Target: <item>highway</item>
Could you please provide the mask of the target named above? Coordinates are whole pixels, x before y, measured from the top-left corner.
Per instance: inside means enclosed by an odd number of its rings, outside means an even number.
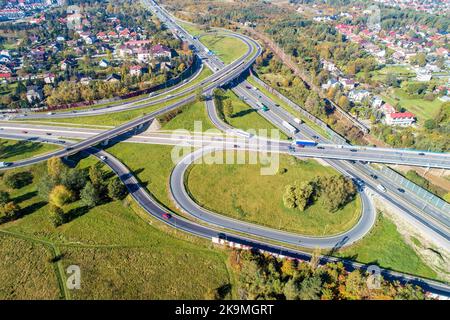
[[[147,213],[161,222],[166,224],[174,228],[205,239],[210,240],[214,237],[222,239],[240,246],[244,246],[263,251],[279,257],[287,257],[307,261],[311,259],[311,254],[307,252],[269,243],[262,240],[256,240],[251,238],[208,226],[204,226],[174,214],[168,220],[163,218],[163,214],[170,212],[156,201],[138,181],[130,170],[116,158],[105,151],[90,147],[83,151],[96,157],[110,167],[125,185],[133,198]],[[431,280],[392,271],[388,269],[380,268],[381,274],[385,279],[418,285],[428,292],[448,297],[450,297],[450,287],[446,284]],[[367,265],[348,260],[326,256],[322,256],[320,262],[322,264],[339,261],[343,263],[348,272],[357,269],[366,270]],[[40,142],[60,144],[60,140],[55,140],[47,138],[42,139],[38,139]],[[17,136],[17,139],[23,139],[23,136]],[[63,144],[67,144],[71,142],[65,140]]]
[[[413,194],[401,191],[401,187],[366,164],[341,161],[326,160],[327,162],[343,174],[364,182],[366,188],[398,209],[405,214],[426,227],[425,230],[446,245],[450,239],[449,230],[449,213],[426,203]],[[299,131],[293,138],[300,139],[313,139],[324,145],[331,145],[330,141],[321,136],[305,124],[298,124],[293,121],[294,116],[276,104],[261,92],[254,89],[252,85],[245,81],[233,88],[234,92],[261,115],[288,135],[293,135],[287,128],[283,126],[283,120],[287,122]],[[213,101],[209,101],[207,107],[211,121],[220,129],[226,130],[229,126],[222,121],[214,109]],[[340,152],[346,152],[347,158],[354,161],[363,159],[358,157],[363,147],[343,146]],[[318,158],[320,153],[328,157],[330,149],[324,149],[317,149],[317,153],[312,149],[304,148],[300,151],[296,150],[298,156],[305,156],[312,155]],[[419,156],[417,152],[411,155],[410,151],[391,150],[391,154],[397,155],[402,162],[405,158],[414,158],[414,154]],[[217,57],[212,57],[208,60],[214,70],[220,70],[224,65]],[[388,152],[384,149],[381,154],[375,154],[374,157],[380,159]],[[382,192],[376,188],[381,183],[388,191]],[[261,102],[270,108],[267,112],[261,110]],[[374,148],[369,148],[368,152],[379,151]],[[205,47],[200,43],[199,51]],[[420,155],[421,161],[427,156]],[[443,153],[444,158],[449,156]],[[364,161],[370,161],[366,157]]]
[[[247,245],[260,249],[287,256],[309,258],[309,254],[303,252],[269,244],[264,241],[250,239],[246,237],[218,231],[211,227],[203,226],[175,215],[169,220],[164,220],[161,215],[167,211],[154,200],[137,181],[127,168],[116,159],[105,153],[91,147],[101,142],[109,140],[126,133],[149,122],[156,116],[178,107],[196,98],[191,96],[143,117],[124,124],[116,128],[99,133],[81,142],[77,143],[51,154],[43,155],[30,160],[29,164],[36,162],[36,158],[40,161],[51,156],[65,156],[80,151],[87,150],[96,156],[104,154],[108,157],[106,162],[119,176],[126,185],[134,199],[149,213],[178,229],[206,238],[217,237],[225,237],[229,240]],[[219,75],[220,79],[204,87],[204,93],[210,93],[213,88],[228,83],[236,77],[252,63],[255,56],[253,56],[247,61],[238,60],[234,69],[225,67],[219,70],[212,77]],[[437,293],[444,293],[449,296],[450,291],[448,286],[419,278],[383,270],[384,274],[387,278],[399,277],[403,282],[407,281],[423,285],[427,290]],[[365,172],[359,165],[343,161],[330,160],[336,168],[347,175],[357,177]],[[179,183],[183,177],[183,166],[176,167],[178,174],[174,171],[171,177],[171,193],[183,192]],[[247,96],[250,105],[255,105],[259,100],[250,97],[245,82],[236,89],[243,96]],[[266,118],[273,118],[273,123],[281,124],[279,120],[283,117],[281,110],[280,113],[270,112],[263,113]],[[300,131],[299,138],[312,138],[312,132],[308,132],[304,126],[305,131]],[[335,245],[347,244],[355,238],[341,238]],[[376,192],[375,183],[366,181],[366,187],[372,192]],[[263,235],[277,236],[281,233],[275,230],[273,235],[271,230],[262,230]],[[346,266],[359,268],[364,266],[359,264],[346,261]],[[389,193],[383,195],[395,204],[397,200]],[[182,208],[187,205],[180,199]],[[250,233],[254,234],[259,230],[253,229]],[[112,112],[110,107],[104,112]],[[322,241],[327,238],[314,238]],[[324,262],[327,259],[334,260],[333,258],[324,258]],[[371,216],[364,213],[363,217]],[[209,113],[213,118],[215,113]],[[323,246],[329,248],[329,243]],[[192,202],[190,198],[184,200]],[[410,205],[404,207],[409,210]],[[308,238],[309,242],[315,239]],[[212,218],[205,216],[201,218]],[[194,213],[189,209],[190,214]],[[362,226],[360,230],[365,230]],[[358,222],[357,226],[362,225]],[[167,98],[163,100],[172,100]]]
[[[381,149],[366,147],[338,145],[324,142],[312,147],[303,147],[305,148],[296,147],[290,153],[295,156],[317,158],[344,160],[378,163],[396,164],[416,166],[423,166],[430,167],[428,164],[423,162],[423,156],[416,152],[406,151],[394,149]],[[35,124],[25,124],[9,122],[0,122],[0,130],[9,133],[16,133],[26,131],[31,134],[50,133],[62,136],[69,133],[68,137],[79,138],[87,138],[100,133],[106,132],[106,130],[98,130],[87,128],[63,127]],[[232,131],[234,128],[222,121],[219,117],[212,98],[208,95],[206,102],[208,114],[214,125],[221,131]],[[431,158],[435,159],[434,166],[441,168],[450,169],[450,155],[446,154],[430,154],[427,161]],[[268,117],[274,123],[281,126],[283,125],[278,119],[274,120]],[[301,135],[298,137],[304,139],[307,135]],[[80,134],[77,136],[69,136],[73,133]]]

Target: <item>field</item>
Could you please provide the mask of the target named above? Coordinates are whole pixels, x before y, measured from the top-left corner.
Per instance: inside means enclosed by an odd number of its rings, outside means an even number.
[[[7,232],[23,240],[15,240],[2,241],[0,248],[0,261],[16,261],[15,265],[9,264],[1,269],[2,279],[0,294],[1,298],[8,299],[23,297],[34,299],[41,298],[56,298],[61,297],[79,299],[148,298],[157,299],[202,299],[207,289],[214,289],[232,281],[228,273],[225,253],[208,248],[207,242],[195,239],[191,240],[183,234],[175,234],[143,213],[129,200],[110,202],[86,211],[79,202],[72,203],[70,209],[79,210],[77,218],[55,229],[47,217],[47,204],[36,195],[36,182],[19,190],[9,190],[0,180],[0,189],[9,191],[14,201],[24,209],[24,216],[17,220],[0,225],[0,234]],[[60,262],[65,269],[70,264],[80,265],[82,277],[82,290],[60,292],[57,288],[57,273],[51,261],[52,254],[41,246],[35,245],[33,239],[46,243],[57,248],[60,253]],[[29,167],[37,180],[45,168],[45,164]],[[94,159],[88,158],[81,161],[80,167],[85,167],[94,163]],[[19,269],[23,278],[16,276]],[[23,286],[30,290],[22,290]],[[139,145],[137,151],[143,146]]]
[[[60,148],[55,145],[26,141],[10,140],[4,139],[0,139],[0,161],[14,161],[22,159],[26,159],[34,156],[52,151]]]
[[[286,173],[279,172],[274,175],[260,175],[261,164],[251,165],[229,164],[221,165],[215,164],[211,165],[197,164],[192,166],[186,183],[191,194],[200,205],[227,216],[275,228],[296,232],[301,234],[321,236],[340,233],[351,228],[359,220],[361,207],[359,198],[353,201],[337,212],[331,214],[319,203],[314,204],[302,212],[292,209],[285,208],[282,198],[286,185],[290,184],[297,180],[308,180],[318,176],[329,176],[337,173],[332,168],[319,165],[316,161],[312,160],[301,161],[292,157],[282,155],[280,159],[279,169],[287,169]]]
[[[206,34],[201,36],[200,40],[206,47],[212,51],[226,64],[228,64],[241,57],[247,52],[247,45],[240,40],[235,38],[224,35],[218,34]]]
[[[162,125],[162,130],[172,130],[183,129],[191,131],[200,131],[196,130],[194,122],[195,121],[201,122],[201,131],[203,131],[215,128],[209,119],[204,101],[198,101],[187,105],[181,108],[182,113],[176,116],[168,122],[167,122]]]
[[[357,243],[347,248],[340,250],[338,256],[349,258],[363,263],[374,264],[390,269],[398,271],[430,278],[435,278],[436,274],[432,269],[427,266],[415,252],[402,238],[397,229],[396,225],[381,214],[379,214],[375,227],[371,231],[366,237]]]
[[[387,102],[395,106],[398,103],[408,111],[414,113],[417,117],[418,121],[422,124],[426,120],[434,117],[438,112],[440,107],[443,103],[438,98],[433,101],[427,101],[421,98],[417,99],[409,97],[409,95],[401,89],[398,88],[387,94],[382,95],[382,98]]]
[[[231,126],[245,130],[256,130],[257,134],[259,129],[266,129],[269,137],[271,136],[271,130],[276,129],[279,133],[281,139],[287,139],[286,135],[264,118],[254,109],[236,96],[232,91],[228,90],[226,93],[224,103],[226,99],[231,100],[233,108],[233,112],[231,117],[226,115],[225,119]],[[277,138],[276,136],[271,138]]]

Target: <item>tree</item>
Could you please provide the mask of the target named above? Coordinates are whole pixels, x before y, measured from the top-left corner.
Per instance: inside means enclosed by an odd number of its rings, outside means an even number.
[[[73,196],[72,192],[69,190],[63,185],[56,185],[50,193],[49,196],[49,202],[53,205],[61,208],[72,200]]]
[[[5,218],[8,220],[14,219],[18,215],[20,211],[20,207],[12,201],[9,202],[5,204],[0,207],[0,218],[4,217]]]
[[[349,111],[350,107],[350,103],[347,97],[347,96],[342,95],[339,99],[338,104],[338,105],[346,111]]]
[[[63,209],[58,206],[51,204],[49,207],[49,216],[50,220],[55,227],[62,225],[65,221],[65,217]]]
[[[290,279],[285,285],[283,289],[283,294],[284,294],[286,299],[289,300],[297,300],[299,297],[300,291],[298,286],[295,280],[294,279]]]
[[[301,211],[304,211],[306,207],[310,204],[312,200],[312,196],[314,195],[315,191],[315,183],[311,181],[297,181],[292,185],[288,185],[283,196],[283,201],[285,206],[292,209],[295,208]]]
[[[66,187],[73,192],[78,192],[82,190],[85,185],[87,180],[87,175],[86,177],[85,171],[81,170],[74,168],[76,169],[73,169],[67,170],[67,172],[61,176],[60,182]]]
[[[320,117],[325,115],[325,110],[323,102],[315,91],[311,91],[305,103],[305,108],[316,116]]]
[[[99,189],[94,186],[89,180],[81,191],[80,193],[80,197],[84,204],[91,208],[96,206],[96,205],[100,203],[101,199]]]
[[[10,201],[10,194],[8,192],[4,191],[0,191],[0,205],[4,205]]]
[[[367,286],[366,282],[361,273],[359,270],[353,270],[348,276],[345,283],[346,287],[345,290],[347,297],[347,298],[354,299],[359,299],[363,298],[364,293],[367,288]]]
[[[436,121],[433,119],[427,119],[424,123],[424,128],[426,128],[428,130],[432,130],[436,128],[437,126]]]
[[[51,178],[55,179],[59,179],[61,175],[63,170],[65,169],[65,165],[63,163],[60,158],[54,157],[53,157],[48,160],[47,161],[47,171]]]
[[[125,186],[122,182],[118,177],[113,178],[115,179],[111,179],[108,185],[108,196],[112,199],[116,200],[120,200],[124,198],[127,194],[127,190]]]
[[[3,179],[5,184],[9,187],[15,189],[19,189],[27,185],[32,183],[33,179],[33,177],[32,173],[28,171],[20,172],[15,172],[9,171],[4,175]]]
[[[342,175],[336,176],[324,177],[320,179],[321,200],[325,207],[329,209],[332,212],[336,211],[353,199],[356,194],[356,188],[352,181]]]
[[[322,282],[319,276],[315,275],[310,277],[309,277],[302,281],[300,286],[299,297],[302,300],[316,300],[320,299],[320,297]]]
[[[229,99],[228,99],[223,102],[224,114],[225,116],[230,118],[233,117],[233,105],[231,100]]]

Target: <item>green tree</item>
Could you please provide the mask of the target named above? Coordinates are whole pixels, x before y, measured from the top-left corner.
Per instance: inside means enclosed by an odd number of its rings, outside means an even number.
[[[352,181],[341,175],[337,176],[324,177],[320,179],[320,183],[321,197],[322,202],[326,208],[333,212],[336,211],[353,199],[356,194],[356,188]]]
[[[96,188],[89,180],[81,191],[80,193],[80,197],[84,204],[91,208],[96,206],[96,205],[100,203],[101,199],[100,193],[98,188]]]
[[[299,287],[294,279],[290,279],[285,285],[283,289],[283,293],[286,299],[289,300],[295,300],[299,299],[300,291]]]
[[[10,194],[8,192],[4,191],[0,191],[0,205],[4,205],[10,201]]]
[[[3,180],[6,186],[7,186],[14,189],[19,189],[27,185],[31,184],[33,180],[33,176],[31,172],[27,171],[21,172],[15,172],[9,171],[3,176]]]
[[[114,177],[116,178],[111,179],[108,185],[108,196],[112,199],[116,200],[120,200],[124,198],[127,194],[127,190],[125,186],[122,182],[118,177]]]
[[[316,275],[309,277],[302,281],[300,286],[299,297],[302,300],[319,300],[321,295],[321,292],[322,282],[320,277]]]
[[[50,203],[49,210],[49,218],[52,223],[55,227],[57,227],[61,225],[65,222],[65,215],[63,209],[58,206],[51,204]]]

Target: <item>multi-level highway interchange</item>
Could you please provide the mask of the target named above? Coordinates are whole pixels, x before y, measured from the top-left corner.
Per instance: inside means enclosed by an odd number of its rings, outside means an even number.
[[[108,130],[53,126],[14,122],[1,123],[0,137],[11,139],[32,139],[38,142],[62,144],[64,149],[12,163],[7,169],[34,164],[55,157],[64,157],[83,151],[98,157],[118,175],[127,187],[132,197],[151,215],[174,228],[205,238],[223,238],[233,242],[285,256],[308,259],[310,254],[292,248],[298,246],[305,248],[334,248],[349,245],[359,240],[370,231],[376,220],[376,213],[370,195],[376,194],[403,214],[405,219],[418,225],[448,248],[450,220],[449,213],[417,198],[414,194],[402,191],[399,185],[371,167],[367,162],[411,165],[446,169],[450,169],[450,155],[415,151],[337,145],[313,130],[307,124],[294,122],[294,115],[279,107],[263,93],[255,90],[247,81],[239,77],[248,70],[262,50],[257,42],[244,35],[223,31],[227,36],[239,38],[248,48],[246,54],[226,66],[198,40],[187,33],[166,10],[158,6],[155,2],[148,0],[147,4],[163,23],[196,48],[196,53],[203,63],[213,71],[213,75],[192,86],[184,84],[177,86],[177,92],[169,96],[167,91],[152,97],[118,105],[83,110],[43,114],[39,113],[27,114],[26,119],[49,119],[91,116],[141,108],[165,102],[165,107]],[[185,171],[197,157],[222,149],[280,152],[299,157],[322,158],[339,172],[361,183],[359,190],[362,201],[362,215],[354,227],[342,234],[326,237],[308,237],[260,226],[219,215],[202,208],[191,199],[184,185]],[[108,153],[94,146],[116,139],[152,144],[189,145],[198,148],[176,165],[170,177],[170,193],[178,208],[193,219],[187,219],[175,214],[168,220],[161,218],[168,211],[148,194],[125,165]],[[234,93],[282,131],[296,139],[315,139],[319,145],[295,150],[288,141],[276,141],[256,136],[243,135],[222,121],[217,112],[212,95],[212,89],[231,84]],[[151,122],[158,116],[195,100],[195,93],[200,87],[207,98],[205,102],[211,121],[219,130],[234,133],[234,139],[228,139],[226,135],[220,134],[199,136],[187,134],[143,133],[136,134],[139,129]],[[381,270],[384,277],[417,284],[429,292],[450,296],[450,287],[445,284],[387,270]],[[75,143],[50,137],[48,134],[81,140]],[[351,261],[343,261],[349,269],[366,267]],[[284,120],[297,129],[297,133],[293,134],[283,124]],[[266,112],[260,112],[261,103],[270,109]],[[337,260],[331,257],[323,257],[323,262]],[[378,189],[380,183],[386,188],[387,193]],[[376,181],[372,178],[375,173],[378,177]],[[180,97],[175,103],[170,101]]]

